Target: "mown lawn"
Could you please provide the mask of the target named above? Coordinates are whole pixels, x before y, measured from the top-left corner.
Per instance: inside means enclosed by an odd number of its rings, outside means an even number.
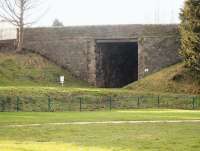
[[[60,122],[58,123],[67,122],[74,122],[85,121],[89,122],[98,121],[129,121],[140,120],[138,121],[145,120],[194,120],[199,119],[200,121],[200,111],[184,110],[154,110],[148,109],[150,110],[125,110],[108,112],[62,112],[64,113],[58,112],[53,113],[43,112],[21,112],[17,113],[13,112],[1,112],[0,115],[0,126],[16,124],[32,124],[39,123],[37,124],[46,123],[51,123]]]
[[[108,124],[102,125],[88,125],[54,126],[29,127],[25,128],[0,128],[0,145],[1,151],[57,151],[62,151],[66,150],[73,151],[95,151],[97,150],[108,151],[112,150],[115,151],[121,150],[138,151],[198,151],[200,148],[200,135],[199,137],[200,128],[199,124],[149,124],[139,124],[133,125],[129,124],[115,125]]]
[[[200,123],[154,123],[132,124],[102,124],[80,125],[52,125],[44,124],[40,126],[16,127],[8,127],[8,125],[18,124],[43,123],[69,122],[76,121],[112,121],[157,120],[167,120],[200,119],[200,111],[176,110],[134,110],[126,111],[100,112],[86,112],[80,113],[76,112],[54,113],[0,113],[0,151],[184,151],[196,151],[200,150]]]

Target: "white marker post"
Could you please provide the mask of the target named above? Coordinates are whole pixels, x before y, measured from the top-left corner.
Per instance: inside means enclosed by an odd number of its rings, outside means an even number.
[[[64,76],[60,76],[60,82],[63,88],[64,82]]]
[[[147,68],[145,68],[144,72],[147,73],[149,72],[149,69]]]

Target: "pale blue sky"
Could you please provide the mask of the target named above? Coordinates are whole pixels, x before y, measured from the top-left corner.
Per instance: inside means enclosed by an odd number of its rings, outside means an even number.
[[[46,0],[44,6],[49,8],[47,13],[36,25],[43,26],[47,26],[51,25],[53,20],[57,18],[61,21],[66,25],[81,25],[114,24],[151,24],[158,23],[162,24],[175,23],[179,23],[179,16],[180,8],[183,6],[184,0]]]
[[[179,18],[180,8],[182,8],[185,0],[39,0],[43,2],[42,6],[38,7],[34,12],[34,16],[37,17],[44,13],[46,9],[48,9],[47,13],[33,26],[51,26],[54,19],[57,18],[64,23],[65,26],[82,25],[97,25],[120,24],[170,24],[179,23]],[[9,25],[0,24],[0,27],[6,27]]]

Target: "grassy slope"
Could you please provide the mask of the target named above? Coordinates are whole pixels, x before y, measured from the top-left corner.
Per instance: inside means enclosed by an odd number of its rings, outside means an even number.
[[[200,86],[194,83],[196,82],[186,74],[182,64],[175,65],[171,67],[165,69],[159,72],[149,76],[141,80],[126,87],[128,89],[104,89],[94,88],[90,86],[85,82],[75,79],[68,71],[64,70],[52,63],[38,55],[31,53],[22,54],[8,53],[0,53],[0,95],[13,95],[44,96],[51,95],[58,96],[63,95],[76,94],[109,95],[166,95],[173,95],[174,93],[187,94],[200,94]],[[59,75],[65,75],[65,86],[63,89],[57,82]]]
[[[200,94],[200,85],[199,83],[190,72],[186,69],[184,67],[182,63],[181,63],[174,65],[164,69],[159,72],[156,73],[146,77],[143,79],[139,81],[129,85],[126,88],[130,90],[145,92],[149,92],[172,93],[194,94]]]
[[[57,150],[62,151],[87,151],[91,150],[100,151],[157,151],[155,150],[164,151],[181,151],[185,150],[190,151],[195,151],[200,149],[199,139],[200,139],[199,133],[200,129],[199,123],[159,123],[155,124],[151,123],[137,124],[121,124],[117,125],[109,124],[76,125],[44,125],[36,127],[6,127],[6,125],[17,123],[23,124],[30,123],[34,121],[41,123],[50,122],[65,122],[73,120],[76,121],[87,121],[128,120],[141,120],[148,119],[146,120],[183,119],[199,119],[199,111],[194,111],[159,111],[153,110],[155,111],[141,111],[119,112],[97,112],[93,114],[89,113],[0,113],[0,151],[53,151]]]
[[[52,63],[40,56],[32,53],[19,54],[13,53],[0,53],[0,85],[1,87],[8,86],[58,86],[58,78],[61,74],[65,76],[65,82],[66,80],[65,86],[69,87],[79,87],[88,86],[88,84],[87,83],[76,79],[68,72],[64,70]]]

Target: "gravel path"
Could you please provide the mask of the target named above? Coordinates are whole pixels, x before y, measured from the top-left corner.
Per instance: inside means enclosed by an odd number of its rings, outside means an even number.
[[[53,125],[84,125],[101,124],[135,124],[152,123],[200,123],[200,120],[158,120],[156,121],[110,121],[94,122],[73,122],[57,123],[50,123],[36,124],[32,124],[16,125],[12,125],[2,126],[5,127],[34,127],[38,126]]]

